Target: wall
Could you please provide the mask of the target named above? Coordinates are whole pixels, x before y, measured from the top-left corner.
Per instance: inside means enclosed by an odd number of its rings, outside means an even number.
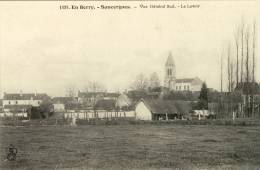
[[[24,112],[18,113],[12,113],[8,112],[6,113],[0,113],[0,117],[27,117],[28,115],[28,114]]]
[[[42,101],[40,100],[3,100],[3,106],[7,105],[26,105],[39,106]],[[10,104],[9,103],[10,101]]]
[[[103,110],[101,111],[97,111],[95,115],[93,111],[89,111],[85,112],[84,111],[78,112],[68,112],[64,113],[64,117],[67,118],[73,118],[82,119],[86,119],[101,118],[101,119],[105,118],[109,118],[126,117],[133,117],[135,116],[135,112],[134,111],[118,112],[108,112]]]
[[[152,114],[151,112],[142,101],[138,103],[135,110],[136,114],[136,119],[141,120],[152,120]]]
[[[63,104],[53,104],[54,110],[54,112],[61,112],[65,111],[65,105]]]
[[[187,87],[188,86],[189,86],[189,90],[192,91],[192,88],[190,83],[176,83],[174,89],[174,90],[179,91],[184,91],[188,90]],[[184,86],[186,86],[186,89],[184,89]],[[181,89],[179,89],[180,85],[181,87]],[[178,87],[178,88],[177,90],[176,87]]]

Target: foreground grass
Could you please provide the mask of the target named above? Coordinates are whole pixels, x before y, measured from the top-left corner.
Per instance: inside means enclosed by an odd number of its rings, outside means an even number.
[[[260,169],[260,126],[254,126],[250,127],[242,126],[229,126],[183,125],[148,125],[114,125],[110,126],[100,125],[94,125],[73,127],[65,126],[37,127],[4,127],[0,128],[1,137],[0,142],[0,169]],[[18,148],[17,161],[11,162],[5,160],[5,148],[12,143]]]

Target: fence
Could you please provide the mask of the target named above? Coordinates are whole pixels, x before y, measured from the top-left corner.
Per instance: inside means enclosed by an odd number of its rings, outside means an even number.
[[[94,119],[98,118],[102,119],[117,118],[128,118],[135,117],[135,112],[133,111],[110,111],[100,110],[98,111],[84,111],[76,112],[78,111],[70,112],[65,112],[64,114],[64,118],[66,119],[70,119],[74,118],[79,119]]]

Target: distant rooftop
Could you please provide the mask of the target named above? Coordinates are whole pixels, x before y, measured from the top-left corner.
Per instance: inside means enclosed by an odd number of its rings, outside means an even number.
[[[96,96],[109,97],[113,97],[115,98],[119,96],[121,94],[117,93],[105,92],[80,92],[79,90],[78,95],[78,97],[83,98],[88,98]]]
[[[30,99],[35,100],[42,100],[49,99],[49,96],[47,94],[43,93],[4,93],[3,101],[4,100],[32,100]]]
[[[176,79],[176,83],[189,83],[193,81],[195,79],[193,78],[183,78],[181,79]]]
[[[202,80],[197,77],[193,77],[195,78],[188,78],[176,79],[176,83],[190,83],[194,81],[198,82],[202,82]]]

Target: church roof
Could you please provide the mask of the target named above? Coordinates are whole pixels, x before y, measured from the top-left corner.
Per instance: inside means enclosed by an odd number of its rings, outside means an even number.
[[[176,79],[176,83],[188,83],[199,84],[203,83],[201,79],[197,77],[193,78],[188,78]]]
[[[184,78],[180,79],[176,79],[176,83],[190,83],[195,79],[193,78]]]
[[[170,52],[165,65],[167,66],[171,65],[175,66],[175,63],[171,52]]]

